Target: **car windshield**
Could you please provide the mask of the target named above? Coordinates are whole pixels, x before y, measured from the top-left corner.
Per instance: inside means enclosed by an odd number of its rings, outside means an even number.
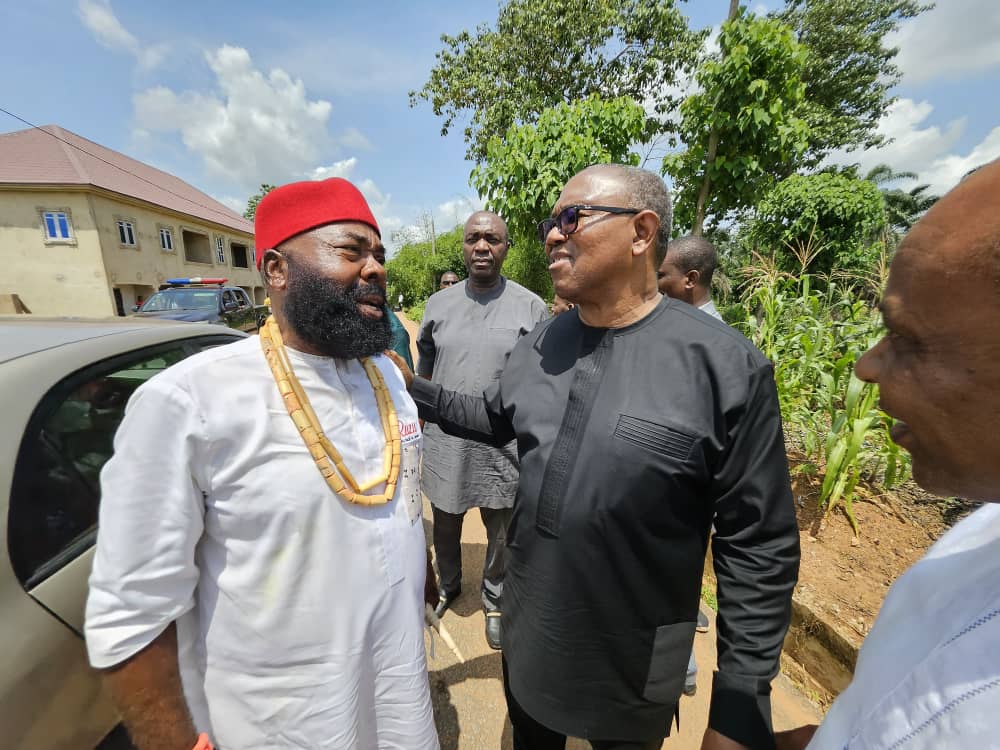
[[[156,293],[144,302],[139,311],[144,312],[159,312],[173,310],[218,310],[218,290],[206,289],[170,289]]]

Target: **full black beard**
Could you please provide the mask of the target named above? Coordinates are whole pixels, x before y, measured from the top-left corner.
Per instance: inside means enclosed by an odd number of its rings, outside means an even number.
[[[391,326],[385,310],[385,292],[380,286],[357,282],[349,287],[321,276],[304,264],[288,262],[288,285],[283,307],[283,312],[289,324],[300,337],[323,355],[335,358],[352,359],[376,355],[389,348],[391,340]],[[372,319],[360,314],[358,298],[375,294],[382,300],[383,314],[380,319]]]

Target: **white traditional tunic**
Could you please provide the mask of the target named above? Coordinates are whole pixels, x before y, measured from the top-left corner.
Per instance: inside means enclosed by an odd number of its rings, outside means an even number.
[[[425,547],[418,480],[421,440],[415,409],[397,369],[384,357],[375,358],[397,409],[403,446],[399,485],[391,503],[369,508],[345,502],[327,486],[286,411],[256,337],[195,355],[149,381],[134,394],[115,440],[115,454],[103,470],[100,528],[87,608],[86,635],[92,665],[107,668],[135,655],[176,619],[185,696],[199,731],[207,731],[217,745],[235,750],[286,748],[436,748],[422,632]],[[384,439],[373,390],[359,361],[316,357],[288,349],[289,357],[325,431],[360,484],[383,472]]]
[[[893,585],[859,654],[853,682],[837,699],[808,747],[812,750],[960,750],[997,747],[1000,734],[1000,505],[990,503],[955,526]]]

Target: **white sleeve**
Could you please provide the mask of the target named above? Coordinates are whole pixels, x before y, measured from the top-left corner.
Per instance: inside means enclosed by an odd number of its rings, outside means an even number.
[[[205,479],[195,462],[206,454],[206,440],[200,413],[188,392],[158,377],[146,382],[132,397],[114,441],[114,454],[101,472],[101,499],[97,545],[86,609],[85,635],[91,664],[98,669],[117,665],[149,645],[172,622],[191,609],[199,572],[195,562],[195,549],[203,532]]]

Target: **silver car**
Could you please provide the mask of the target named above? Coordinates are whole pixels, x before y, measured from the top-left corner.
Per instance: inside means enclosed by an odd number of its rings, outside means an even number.
[[[243,333],[211,325],[138,319],[84,320],[46,319],[24,316],[0,316],[0,523],[0,736],[0,745],[10,750],[72,750],[112,746],[120,732],[101,744],[119,722],[97,673],[89,667],[82,632],[88,578],[94,553],[100,495],[98,473],[112,453],[112,441],[130,395],[140,384],[193,353],[243,338]]]

